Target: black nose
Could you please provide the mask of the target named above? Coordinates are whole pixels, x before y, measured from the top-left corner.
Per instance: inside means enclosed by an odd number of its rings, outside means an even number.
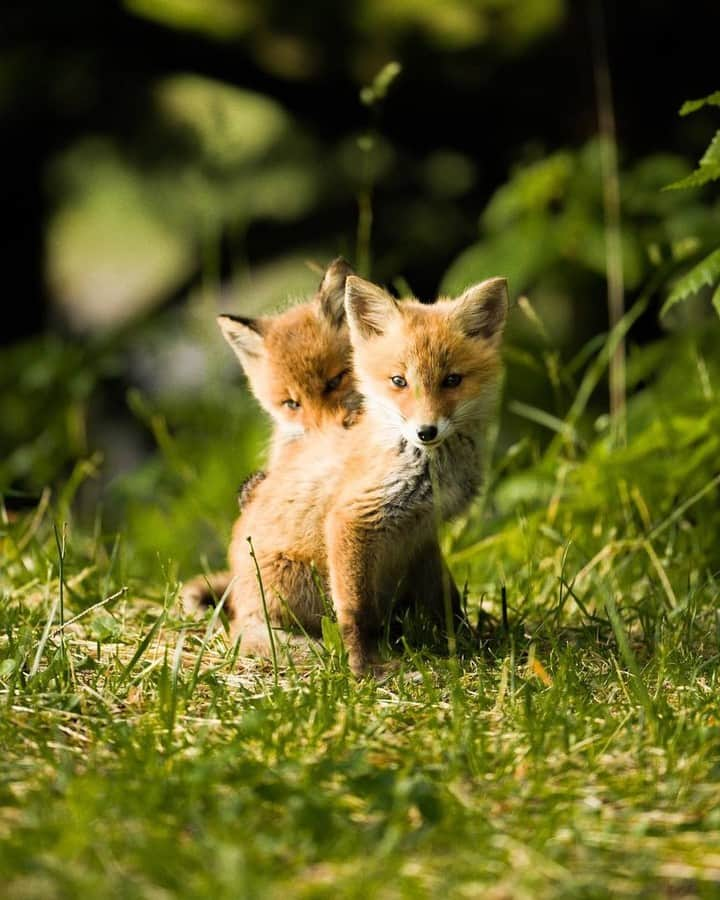
[[[422,425],[417,430],[417,435],[422,442],[429,442],[435,439],[438,433],[437,427],[433,425]]]

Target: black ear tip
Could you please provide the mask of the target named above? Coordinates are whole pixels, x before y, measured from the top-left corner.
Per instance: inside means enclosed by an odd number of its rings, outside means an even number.
[[[336,328],[341,327],[345,319],[345,308],[344,303],[346,279],[352,270],[344,259],[338,257],[328,266],[318,289],[318,298],[323,316]]]
[[[462,297],[467,298],[471,297],[480,301],[489,302],[500,300],[507,302],[509,294],[508,279],[504,276],[495,276],[470,286],[463,293]]]
[[[348,275],[353,273],[353,270],[349,263],[342,257],[337,257],[328,265],[320,283],[320,291],[336,288],[341,280],[344,280]]]
[[[489,290],[498,289],[507,291],[508,287],[508,280],[506,276],[493,276],[483,281],[470,286],[465,290],[472,291],[475,289]]]
[[[229,328],[233,325],[238,325],[250,330],[262,336],[264,332],[264,327],[261,319],[257,319],[229,314],[220,314],[215,318],[221,328]]]
[[[498,286],[502,288],[507,295],[509,286],[507,277],[503,276],[499,276],[496,280],[498,284]]]
[[[508,293],[508,281],[507,277],[503,276],[497,276],[489,280],[489,286],[499,290],[502,294],[507,295]]]

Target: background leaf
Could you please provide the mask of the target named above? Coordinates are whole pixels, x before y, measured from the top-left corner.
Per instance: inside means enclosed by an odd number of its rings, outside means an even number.
[[[668,310],[678,302],[699,291],[702,287],[715,284],[720,278],[720,248],[708,255],[676,282],[662,308],[661,315],[665,315]]]
[[[680,115],[684,116],[694,112],[706,105],[720,106],[720,91],[716,91],[711,94],[701,99],[685,101],[680,110]]]

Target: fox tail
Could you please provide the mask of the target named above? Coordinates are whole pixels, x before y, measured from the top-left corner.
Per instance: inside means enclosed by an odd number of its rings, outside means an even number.
[[[196,616],[217,605],[230,586],[232,580],[230,571],[222,571],[213,573],[198,575],[182,585],[180,597],[184,613],[189,616]]]

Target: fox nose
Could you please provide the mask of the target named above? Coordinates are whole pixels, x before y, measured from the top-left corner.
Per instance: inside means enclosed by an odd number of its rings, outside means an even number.
[[[437,437],[438,431],[437,427],[433,425],[421,425],[417,430],[417,437],[423,442],[431,442]]]

